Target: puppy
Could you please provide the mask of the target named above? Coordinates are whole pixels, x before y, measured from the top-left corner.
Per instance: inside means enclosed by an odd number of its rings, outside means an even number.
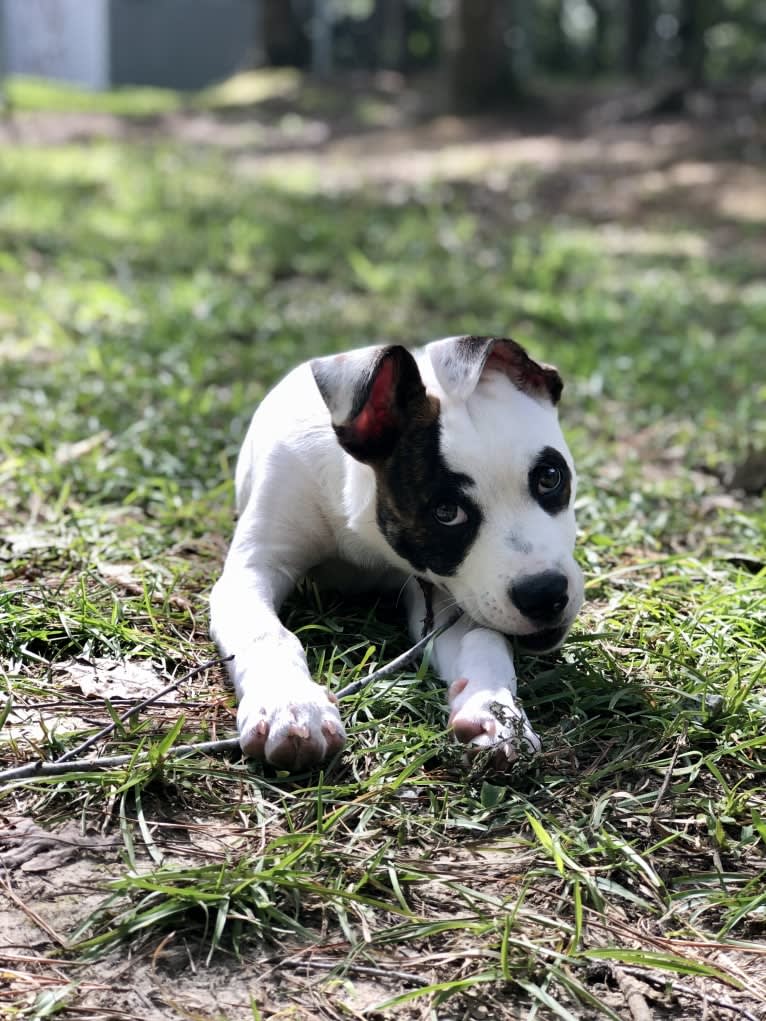
[[[317,359],[296,368],[267,395],[253,417],[235,470],[238,522],[222,575],[211,596],[211,631],[223,656],[235,656],[228,667],[239,700],[238,727],[243,752],[288,770],[317,764],[344,745],[345,733],[337,708],[327,690],[312,679],[300,641],[280,623],[277,611],[303,575],[346,588],[403,589],[412,635],[419,637],[426,612],[419,578],[434,585],[433,614],[438,625],[457,604],[464,612],[459,621],[435,640],[432,663],[448,686],[449,724],[458,740],[471,747],[490,747],[500,763],[514,758],[522,746],[535,752],[541,743],[515,699],[516,681],[510,637],[538,653],[561,645],[583,601],[583,579],[574,559],[576,474],[559,426],[556,406],[563,386],[556,368],[533,361],[518,343],[504,338],[462,336],[438,340],[412,351],[400,346],[374,347]]]

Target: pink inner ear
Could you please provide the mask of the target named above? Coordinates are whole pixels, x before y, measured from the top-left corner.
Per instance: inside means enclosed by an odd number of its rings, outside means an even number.
[[[355,418],[353,424],[354,432],[359,436],[374,438],[391,428],[394,423],[394,417],[392,413],[392,401],[395,379],[393,359],[385,358],[380,366],[372,385],[367,401],[362,410]]]

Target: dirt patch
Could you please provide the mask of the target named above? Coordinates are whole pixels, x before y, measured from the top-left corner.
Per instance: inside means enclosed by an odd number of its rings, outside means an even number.
[[[183,1018],[249,1021],[255,1016],[306,1019],[335,1016],[338,1009],[348,1016],[383,1001],[420,982],[419,972],[404,976],[378,955],[375,965],[342,966],[345,944],[319,938],[314,945],[297,944],[293,950],[248,943],[239,956],[224,948],[211,955],[208,941],[200,941],[200,933],[170,928],[165,936],[146,945],[137,930],[135,941],[92,962],[70,959],[71,936],[88,937],[87,921],[108,901],[111,882],[120,878],[123,849],[115,846],[115,838],[79,838],[79,860],[54,861],[50,847],[65,855],[78,842],[70,822],[45,835],[28,820],[17,820],[0,835],[0,846],[9,847],[8,833],[13,833],[13,850],[5,850],[4,906],[0,910],[0,1000],[40,1017],[46,1010],[74,1018]],[[177,829],[162,849],[166,864],[181,865],[220,855],[222,847],[241,840],[241,833],[220,833],[220,826],[191,825],[189,832]],[[144,851],[138,858],[139,871],[152,863]],[[20,839],[25,827],[31,838],[25,847]]]
[[[88,919],[104,907],[125,850],[113,838],[79,837],[84,850],[78,859],[34,872],[24,871],[24,853],[6,857],[5,905],[0,911],[0,958],[6,984],[0,996],[38,1017],[48,1010],[70,1018],[189,1019],[248,1021],[254,1017],[294,1019],[298,1021],[344,1017],[428,1019],[432,1009],[419,1000],[378,1010],[377,1006],[424,985],[471,974],[488,951],[466,931],[453,940],[448,932],[387,950],[382,946],[367,954],[362,943],[350,957],[348,944],[339,932],[317,930],[313,941],[284,939],[279,946],[248,941],[236,953],[228,946],[211,953],[209,939],[200,939],[200,926],[169,925],[165,936],[145,941],[139,928],[122,946],[93,961],[71,959],[68,950],[71,935],[89,936]],[[724,1018],[733,1013],[751,1021],[766,1016],[753,991],[766,979],[763,954],[709,945],[704,962],[742,980],[742,991],[691,976],[681,980],[625,965],[594,961],[587,980],[595,992],[621,1016],[633,1019],[642,1003],[648,1018],[697,1021],[704,1004],[709,1019]],[[445,880],[459,883],[469,872],[487,898],[515,896],[536,855],[506,838],[448,849],[416,867],[432,874],[411,891],[412,906],[425,918],[435,911],[444,917]],[[186,866],[239,847],[247,832],[235,825],[212,822],[174,825],[153,843],[168,864]],[[658,954],[680,953],[692,945],[663,937],[661,927],[635,929],[629,912],[614,903],[607,916],[585,909],[583,937],[586,945],[600,946],[607,935],[626,946],[649,945]],[[478,987],[476,994],[449,1000],[439,1011],[440,1021],[491,1021],[496,1017],[525,1017],[532,1003],[516,990],[518,1014],[492,987]],[[539,910],[541,926],[557,893],[555,880],[531,891],[524,907],[528,927]],[[70,822],[52,831],[47,844],[68,846],[75,842]],[[35,842],[43,833],[32,826],[26,861],[35,861]],[[152,866],[149,856],[141,849],[135,866],[139,872]],[[577,1016],[584,1021],[600,1016],[582,1005]],[[17,819],[10,831],[18,836],[24,827]],[[455,918],[465,913],[465,906],[454,904]]]

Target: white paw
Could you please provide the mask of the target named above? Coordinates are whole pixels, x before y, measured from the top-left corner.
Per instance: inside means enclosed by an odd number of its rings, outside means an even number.
[[[298,684],[282,685],[276,680],[274,689],[258,690],[244,693],[239,705],[237,718],[240,746],[245,754],[255,758],[264,759],[278,768],[293,771],[317,765],[341,748],[347,736],[336,706],[330,699],[326,688],[307,680]]]
[[[468,679],[462,678],[453,683],[449,691],[449,699],[451,710],[449,725],[460,742],[468,746],[466,752],[477,752],[482,749],[492,749],[492,757],[496,766],[502,766],[516,759],[520,753],[533,754],[540,750],[541,742],[531,726],[523,710],[516,702],[511,692],[506,689],[473,688]]]

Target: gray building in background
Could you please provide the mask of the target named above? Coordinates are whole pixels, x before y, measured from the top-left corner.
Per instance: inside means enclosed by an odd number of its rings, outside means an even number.
[[[146,85],[185,89],[198,89],[252,65],[257,46],[257,0],[0,0],[0,42],[4,49],[0,66],[6,73],[19,73],[64,80],[98,90],[119,84]]]

